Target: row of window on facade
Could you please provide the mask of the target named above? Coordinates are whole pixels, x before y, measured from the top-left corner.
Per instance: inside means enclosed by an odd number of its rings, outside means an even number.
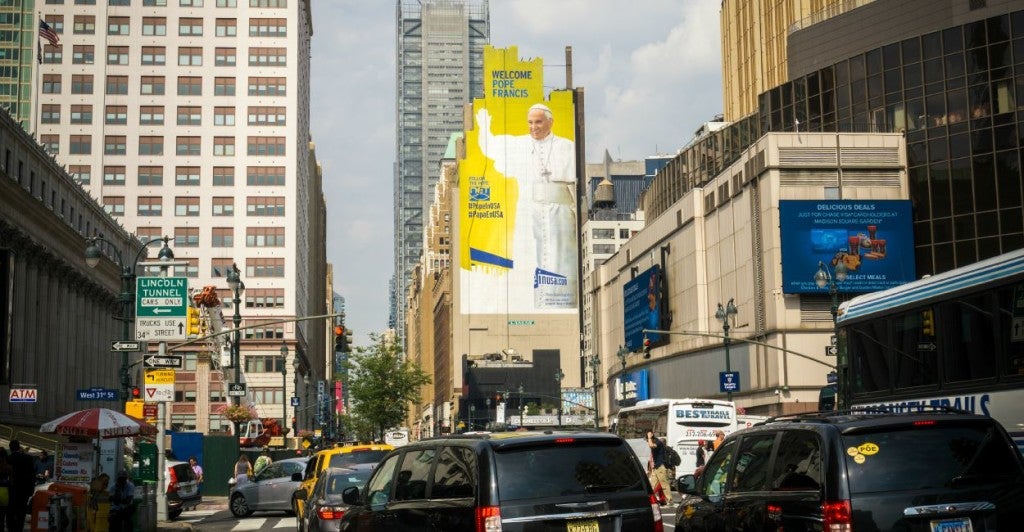
[[[248,53],[248,67],[287,67],[287,54],[285,48],[250,47]],[[203,47],[178,47],[177,66],[203,66]],[[107,46],[106,65],[115,65],[126,66],[130,65],[130,46]],[[164,48],[154,46],[142,51],[140,57],[140,64],[147,66],[166,66],[166,52]],[[95,45],[72,45],[72,64],[95,64]],[[214,66],[237,66],[236,56],[238,51],[233,47],[215,47],[214,52]],[[43,46],[42,64],[63,64],[63,47],[59,45],[48,45]]]
[[[259,257],[244,259],[244,278],[280,278],[285,276],[285,259],[272,257]],[[249,301],[249,292],[253,292],[254,304],[245,306],[256,308],[278,308],[284,305],[283,294],[260,292],[267,289],[257,289],[253,288],[246,291],[246,300]],[[176,265],[168,269],[172,276],[194,278],[198,278],[200,274],[200,258],[175,258],[188,264]],[[232,265],[238,263],[238,259],[230,258],[212,258],[210,262],[210,266],[207,276],[215,278],[225,278]],[[146,266],[141,268],[141,276],[158,276],[162,274],[162,266]],[[231,300],[231,294],[222,294],[222,300]]]
[[[286,126],[286,108],[282,106],[248,106],[247,111],[247,126]],[[198,106],[176,106],[176,124],[183,126],[203,126],[202,116],[203,108]],[[94,117],[93,106],[88,104],[71,104],[68,110],[68,124],[92,124]],[[164,106],[139,106],[139,125],[165,125],[165,113]],[[124,105],[105,105],[104,110],[104,123],[108,125],[128,125],[128,107]],[[236,126],[236,107],[213,107],[213,125],[218,126]],[[63,116],[62,104],[41,104],[40,121],[44,124],[61,124]]]
[[[246,215],[255,217],[264,216],[281,217],[285,216],[285,197],[249,196],[246,201]],[[144,217],[157,216],[163,216],[163,198],[158,196],[139,196],[137,200],[137,214]],[[185,217],[200,216],[200,211],[199,197],[176,197],[174,201],[174,215]],[[234,197],[213,197],[212,216],[234,216]],[[125,196],[103,196],[103,204],[108,213],[114,216],[123,216],[125,212]]]
[[[247,78],[247,92],[249,96],[285,96],[287,91],[287,79],[283,77],[268,77],[255,76]],[[166,78],[162,76],[140,76],[138,94],[146,96],[160,96],[166,93]],[[177,76],[177,96],[203,96],[203,78],[196,76]],[[106,75],[105,95],[129,95],[129,75]],[[94,76],[90,74],[72,74],[71,79],[70,94],[94,94]],[[63,75],[58,73],[42,75],[42,94],[61,94],[63,90]],[[214,77],[214,96],[235,96],[237,80],[233,77]]]
[[[248,22],[249,37],[286,37],[288,20],[284,18],[251,18]],[[167,36],[167,17],[142,16],[141,36]],[[177,27],[179,36],[195,37],[204,35],[204,19],[196,17],[179,17]],[[109,16],[107,20],[107,36],[131,36],[131,16]],[[96,35],[96,15],[77,14],[73,16],[73,35]],[[220,37],[237,37],[237,18],[232,18],[214,18],[215,36]],[[57,34],[64,34],[64,15],[46,14],[43,19]]]
[[[267,137],[249,136],[246,140],[246,156],[286,156],[286,137]],[[202,136],[176,136],[174,156],[202,156]],[[164,136],[139,136],[138,141],[138,156],[157,156],[164,155]],[[67,139],[68,155],[92,155],[92,135],[68,135]],[[127,136],[121,135],[104,135],[103,155],[127,155]],[[216,156],[236,156],[234,136],[212,138],[212,153]],[[51,154],[61,154],[59,134],[40,134],[40,144]]]
[[[122,6],[141,5],[145,7],[168,7],[168,0],[108,0],[104,2],[100,0],[100,3],[110,6]],[[288,7],[288,0],[242,0],[242,4],[254,8],[266,8],[270,9],[277,8],[283,9]],[[97,0],[44,0],[45,5],[62,5],[66,4],[83,5],[97,5]],[[210,3],[217,8],[234,8],[238,7],[239,0],[212,0]],[[205,6],[206,0],[177,0],[177,6],[196,8]],[[171,5],[175,4],[175,0],[171,0]]]
[[[268,186],[277,187],[286,185],[286,172],[283,166],[247,166],[246,171],[246,185],[251,186]],[[134,184],[141,186],[164,186],[164,166],[137,166],[135,175]],[[202,184],[201,176],[202,168],[194,166],[176,166],[174,172],[174,185],[179,186],[198,186]],[[117,165],[103,166],[103,184],[114,186],[127,185],[126,167]],[[212,171],[212,186],[233,186],[235,182],[235,166],[213,166]],[[76,181],[83,185],[90,185],[92,181],[92,167],[88,165],[68,165],[68,172]],[[233,215],[233,206],[231,212],[218,213],[222,215]]]

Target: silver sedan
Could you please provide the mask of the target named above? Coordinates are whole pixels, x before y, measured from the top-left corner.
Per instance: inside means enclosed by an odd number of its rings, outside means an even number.
[[[232,487],[229,497],[229,506],[233,515],[237,517],[246,517],[257,511],[282,511],[292,513],[292,496],[301,482],[303,472],[309,459],[308,457],[284,459],[273,463],[254,476],[252,480]]]

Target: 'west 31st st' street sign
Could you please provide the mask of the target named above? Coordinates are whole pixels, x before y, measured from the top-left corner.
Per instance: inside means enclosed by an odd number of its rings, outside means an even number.
[[[187,277],[138,277],[136,283],[136,340],[164,341],[169,340],[183,340],[187,338],[186,321],[188,303],[187,290]]]

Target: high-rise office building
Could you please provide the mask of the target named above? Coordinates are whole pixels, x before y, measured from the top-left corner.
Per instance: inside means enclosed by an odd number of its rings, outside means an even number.
[[[99,2],[49,2],[39,5],[41,18],[60,35],[59,45],[43,42],[38,87],[38,140],[112,215],[143,240],[170,235],[175,257],[188,263],[174,268],[173,275],[187,277],[191,287],[216,286],[222,302],[234,299],[224,277],[236,263],[244,286],[239,310],[242,327],[240,369],[260,416],[280,418],[290,388],[282,385],[282,372],[297,356],[301,372],[323,378],[324,324],[305,322],[282,324],[280,320],[317,313],[324,308],[325,254],[322,241],[325,215],[319,175],[309,132],[309,89],[311,16],[308,0],[112,0]],[[226,429],[227,422],[209,413],[228,400],[215,372],[211,382],[204,382],[202,349],[185,350],[185,366],[178,376],[179,399],[170,416],[171,427],[216,431]],[[230,327],[234,309],[224,311],[224,324]]]
[[[0,6],[0,105],[17,121],[26,129],[30,129],[29,121],[31,117],[32,105],[32,83],[36,73],[37,59],[35,49],[33,45],[38,25],[34,12],[35,1],[7,2]]]
[[[423,247],[424,219],[429,210],[438,176],[437,168],[446,150],[451,134],[463,131],[464,105],[483,95],[482,76],[484,46],[490,39],[489,0],[398,0],[396,12],[397,43],[396,158],[394,181],[394,281],[392,285],[390,324],[402,335],[404,324],[404,302],[411,272],[419,260]]]

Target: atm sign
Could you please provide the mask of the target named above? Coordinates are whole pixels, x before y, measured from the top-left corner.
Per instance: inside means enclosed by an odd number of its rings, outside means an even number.
[[[9,402],[14,403],[37,403],[37,389],[33,388],[12,388],[10,391]]]

